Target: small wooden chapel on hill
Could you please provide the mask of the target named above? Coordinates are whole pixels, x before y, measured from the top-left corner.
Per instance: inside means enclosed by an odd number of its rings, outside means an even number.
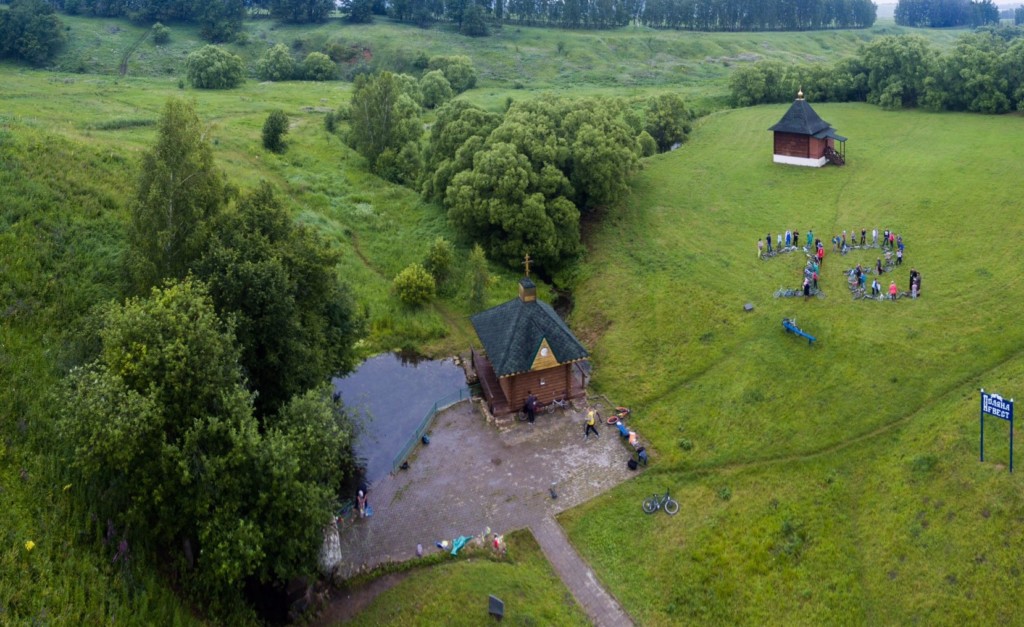
[[[542,406],[556,399],[568,400],[586,396],[581,377],[577,377],[574,368],[589,358],[589,354],[550,305],[536,298],[536,285],[527,276],[520,280],[518,297],[472,316],[471,320],[484,352],[471,349],[472,362],[479,379],[489,410],[496,417],[520,410],[531,390]]]
[[[822,119],[804,99],[803,92],[799,91],[796,99],[779,122],[768,129],[774,133],[773,162],[778,163],[815,167],[820,167],[830,162],[836,165],[843,165],[845,161],[845,143],[847,138],[837,134],[830,124]]]

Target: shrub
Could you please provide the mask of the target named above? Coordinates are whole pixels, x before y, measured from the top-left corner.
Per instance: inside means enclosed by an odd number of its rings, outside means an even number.
[[[262,141],[265,148],[273,152],[283,152],[286,147],[282,137],[288,132],[288,117],[283,111],[278,109],[271,112],[264,123],[262,130]]]
[[[477,78],[475,69],[470,58],[466,56],[435,56],[430,59],[428,65],[429,70],[440,70],[456,93],[461,93],[475,86]]]
[[[303,62],[303,75],[306,80],[319,81],[333,80],[337,74],[337,66],[326,54],[318,52],[312,52],[307,56]]]
[[[394,279],[394,287],[399,298],[403,304],[414,307],[422,305],[433,297],[436,286],[434,279],[421,264],[414,263],[400,272]]]
[[[290,51],[284,44],[278,44],[268,49],[256,64],[256,72],[258,79],[266,81],[279,81],[290,80],[295,75],[295,64]]]
[[[656,140],[645,130],[639,134],[637,139],[640,150],[640,156],[645,157],[651,156],[657,153],[658,146]]]
[[[196,88],[209,89],[224,89],[236,87],[244,81],[243,70],[243,63],[241,58],[215,45],[209,45],[189,54],[186,61],[186,69],[189,82]]]
[[[152,27],[151,31],[154,44],[159,45],[167,43],[170,38],[170,29],[159,22],[156,22]]]
[[[329,112],[325,115],[324,122],[324,126],[326,131],[333,134],[336,130],[337,118],[335,112]]]
[[[434,70],[426,73],[421,79],[419,86],[422,94],[423,106],[431,109],[436,107],[442,105],[453,97],[454,93],[449,82],[440,70]]]
[[[424,261],[424,267],[433,277],[437,285],[441,285],[446,281],[450,274],[454,260],[454,248],[452,244],[443,237],[438,237],[431,246]]]

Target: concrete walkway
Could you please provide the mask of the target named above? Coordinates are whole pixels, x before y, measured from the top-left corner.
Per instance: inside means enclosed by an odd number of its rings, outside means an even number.
[[[549,561],[563,582],[594,624],[600,627],[625,627],[633,624],[616,600],[602,587],[587,564],[575,550],[556,521],[548,516],[531,526],[531,530]]]
[[[599,423],[601,437],[584,440],[584,420],[581,413],[570,411],[539,415],[535,424],[514,423],[502,431],[485,421],[478,404],[466,402],[450,408],[436,417],[429,445],[418,447],[408,470],[386,477],[369,488],[368,499],[374,510],[374,517],[358,520],[340,533],[341,559],[336,571],[342,579],[389,561],[404,561],[415,557],[417,544],[422,546],[425,554],[435,551],[437,541],[482,534],[487,528],[501,534],[530,527],[556,571],[596,625],[627,625],[631,622],[613,598],[603,590],[553,518],[556,514],[589,500],[636,474],[625,467],[632,451],[615,429]],[[558,495],[554,500],[549,493],[552,487]]]

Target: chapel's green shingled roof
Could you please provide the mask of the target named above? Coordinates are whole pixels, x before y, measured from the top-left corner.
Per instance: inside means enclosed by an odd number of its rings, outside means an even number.
[[[550,305],[539,300],[528,302],[516,298],[495,307],[471,316],[471,321],[497,376],[502,377],[530,371],[542,340],[546,339],[557,362],[561,364],[588,359],[589,354]]]
[[[814,135],[820,132],[831,128],[830,124],[823,120],[803,98],[797,98],[779,122],[767,129],[771,131],[784,132],[805,135]]]

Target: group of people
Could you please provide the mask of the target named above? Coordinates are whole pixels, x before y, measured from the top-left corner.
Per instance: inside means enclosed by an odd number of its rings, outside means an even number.
[[[860,228],[859,243],[856,230],[849,231],[849,240],[847,231],[843,230],[841,234],[835,235],[832,240],[833,246],[833,251],[838,251],[845,254],[853,247],[870,248],[879,248],[883,250],[898,251],[897,259],[901,258],[904,247],[902,237],[894,231],[886,229],[881,232],[881,244],[879,244],[879,230],[875,227],[870,234],[870,245],[868,241],[868,231],[864,228]]]
[[[775,242],[775,246],[773,249],[773,240],[770,232],[765,236],[764,240],[758,239],[757,243],[758,255],[760,259],[765,253],[784,252],[795,249],[800,247],[800,232],[795,229],[782,232],[778,232]],[[808,230],[806,234],[806,244],[803,250],[810,250],[811,246],[815,243],[814,235],[812,230]]]

